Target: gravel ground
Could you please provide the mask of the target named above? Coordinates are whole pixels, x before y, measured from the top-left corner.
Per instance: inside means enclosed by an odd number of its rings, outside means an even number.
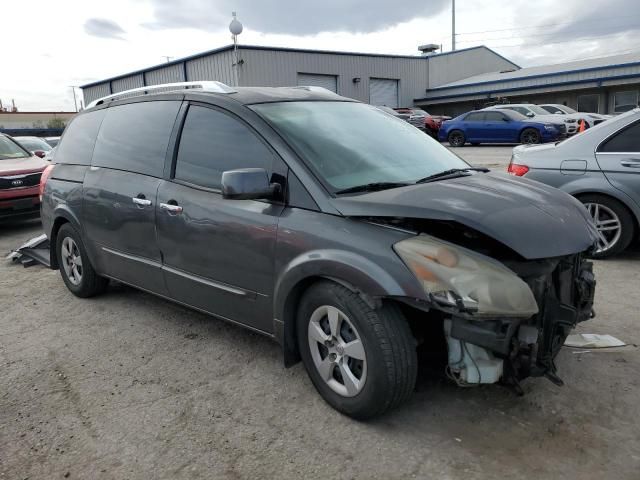
[[[461,389],[449,383],[441,372],[422,368],[415,393],[407,405],[375,421],[360,424],[330,409],[316,393],[301,364],[284,370],[278,345],[266,338],[124,286],[112,285],[105,295],[89,300],[77,299],[67,291],[57,272],[38,266],[27,268],[1,260],[0,271],[0,479],[118,479],[305,478],[572,479],[640,479],[640,356],[637,347],[580,354],[565,348],[557,360],[565,386],[560,389],[544,379],[525,380],[523,398],[500,385]],[[580,326],[578,332],[610,333],[632,344],[640,344],[638,305],[640,251],[633,251],[613,260],[597,262],[597,318]],[[0,226],[0,254],[41,232],[38,221]]]

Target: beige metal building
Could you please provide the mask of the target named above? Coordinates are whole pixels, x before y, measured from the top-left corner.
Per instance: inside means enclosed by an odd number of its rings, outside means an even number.
[[[0,129],[43,129],[50,128],[51,121],[55,119],[61,119],[65,125],[77,113],[73,112],[0,112]]]
[[[251,46],[239,45],[236,61],[233,45],[221,48],[82,86],[85,105],[98,98],[129,89],[165,83],[204,80],[218,80],[229,85],[248,86],[274,86],[313,85],[325,87],[341,95],[377,105],[384,105],[393,107],[414,105],[414,99],[424,97],[428,89],[483,73],[509,69],[518,69],[517,65],[484,46],[425,56],[404,56]]]

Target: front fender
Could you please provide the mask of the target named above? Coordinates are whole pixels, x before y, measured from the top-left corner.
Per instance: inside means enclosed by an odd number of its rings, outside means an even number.
[[[331,249],[324,249],[306,252],[292,259],[282,270],[277,279],[274,291],[274,331],[276,339],[283,347],[285,366],[291,366],[299,360],[297,349],[295,323],[298,302],[305,289],[312,283],[322,278],[337,282],[359,294],[374,309],[383,297],[422,297],[424,293],[419,284],[407,268],[406,276],[399,280],[395,278],[374,262],[354,252]]]

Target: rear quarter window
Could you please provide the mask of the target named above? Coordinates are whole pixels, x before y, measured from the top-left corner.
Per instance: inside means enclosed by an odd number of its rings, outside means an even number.
[[[615,134],[603,143],[599,148],[599,152],[618,153],[635,153],[640,152],[640,122],[636,122]]]
[[[90,165],[92,155],[100,125],[105,115],[106,110],[100,110],[77,115],[66,128],[63,136],[56,149],[55,162],[60,163],[79,165]]]
[[[97,138],[93,158],[92,165],[97,166],[133,172],[156,177],[163,177],[164,163],[171,132],[177,116],[180,105],[179,101],[153,101],[127,104],[108,108]]]

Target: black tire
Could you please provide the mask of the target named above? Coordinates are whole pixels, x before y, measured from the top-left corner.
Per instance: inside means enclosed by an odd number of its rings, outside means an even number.
[[[591,204],[601,205],[611,210],[618,218],[621,229],[619,237],[615,243],[605,250],[592,254],[591,257],[597,259],[606,258],[618,254],[627,248],[633,239],[635,232],[635,224],[632,216],[628,209],[619,201],[605,195],[595,194],[588,194],[577,197],[584,205]]]
[[[466,138],[463,132],[459,130],[454,130],[448,133],[447,140],[451,147],[463,147],[466,142]]]
[[[417,364],[416,341],[404,316],[396,305],[386,304],[379,308],[373,309],[357,294],[338,284],[328,281],[322,281],[311,286],[302,297],[297,314],[297,330],[298,344],[302,359],[311,380],[317,390],[326,402],[339,411],[356,419],[363,420],[378,416],[406,401],[414,390],[417,373]],[[344,396],[333,390],[321,376],[312,357],[308,331],[313,312],[326,306],[334,307],[345,314],[362,343],[366,357],[366,378],[360,391],[354,396]],[[334,367],[332,375],[338,375]]]
[[[63,281],[69,290],[75,295],[82,298],[91,297],[103,292],[106,288],[108,284],[108,279],[101,277],[96,273],[91,264],[80,235],[70,224],[67,223],[62,226],[58,232],[56,242],[56,253],[59,267]],[[75,247],[74,252],[80,257],[81,261],[80,275],[78,279],[72,280],[65,267],[65,259],[63,253],[63,244],[67,238],[72,240]]]
[[[521,132],[520,139],[521,144],[538,144],[541,140],[541,136],[539,131],[534,128],[526,128]]]

